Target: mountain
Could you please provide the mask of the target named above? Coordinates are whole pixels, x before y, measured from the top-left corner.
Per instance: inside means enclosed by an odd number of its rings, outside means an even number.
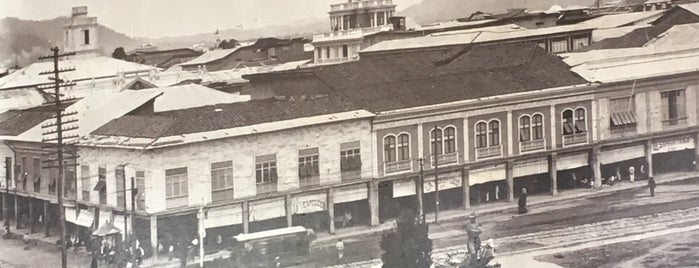
[[[422,25],[436,22],[468,17],[473,13],[479,11],[493,13],[503,13],[512,8],[526,8],[529,10],[547,10],[554,5],[558,5],[562,7],[574,6],[590,6],[597,2],[594,0],[492,0],[486,1],[464,0],[423,0],[423,1],[408,7],[398,13],[398,14],[414,19],[417,23]]]

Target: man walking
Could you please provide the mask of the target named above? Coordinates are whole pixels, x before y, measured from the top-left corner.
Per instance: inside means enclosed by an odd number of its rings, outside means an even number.
[[[653,178],[654,177],[650,177],[648,180],[648,185],[650,192],[651,197],[654,197],[655,195],[655,191],[656,183]]]
[[[338,241],[336,244],[336,248],[338,256],[338,263],[340,263],[344,255],[344,244],[342,240],[343,239],[338,239]]]
[[[527,206],[526,208],[527,198],[527,193],[526,188],[522,188],[521,194],[520,194],[518,202],[518,213],[521,214],[526,214],[528,211]]]
[[[477,224],[476,215],[474,211],[469,217],[469,221],[466,225],[467,237],[468,241],[467,243],[467,247],[469,254],[473,257],[478,255],[478,251],[480,247],[480,239],[479,237],[482,231],[478,223]]]

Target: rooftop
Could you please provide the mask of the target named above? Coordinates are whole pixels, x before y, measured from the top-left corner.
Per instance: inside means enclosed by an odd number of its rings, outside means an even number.
[[[652,36],[656,38],[652,38],[645,46],[658,47],[662,47],[685,46],[689,45],[696,44],[699,39],[699,23],[695,23],[691,24],[682,24],[673,26],[666,31]]]
[[[222,59],[235,52],[240,48],[240,46],[235,48],[229,49],[220,49],[208,51],[202,55],[187,62],[180,64],[184,66],[201,65],[209,63],[218,60]]]
[[[187,85],[172,86],[163,88],[159,88],[164,94],[156,99],[154,107],[155,112],[159,112],[166,111],[183,109],[201,106],[228,103],[241,102],[250,100],[250,96],[231,94],[223,92],[200,85],[196,84],[185,84]]]
[[[658,25],[656,26],[650,26],[639,28],[635,28],[631,31],[623,35],[616,37],[604,39],[581,48],[574,52],[581,52],[604,49],[630,48],[635,47],[640,47],[644,46],[658,36],[665,32],[673,26],[669,25]]]
[[[660,10],[656,11],[635,12],[625,13],[604,15],[599,17],[584,21],[578,24],[586,25],[598,29],[609,28],[613,28],[633,25],[640,24],[644,25],[649,23],[663,15],[667,10]]]

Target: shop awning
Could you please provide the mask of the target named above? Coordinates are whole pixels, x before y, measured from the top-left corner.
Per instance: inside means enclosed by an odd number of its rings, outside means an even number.
[[[76,224],[81,226],[90,228],[93,224],[94,219],[94,215],[91,211],[83,209],[79,212],[76,220],[75,223]]]
[[[614,126],[620,126],[625,125],[636,124],[636,119],[635,114],[631,111],[621,111],[623,112],[619,112],[613,113],[611,118]]]

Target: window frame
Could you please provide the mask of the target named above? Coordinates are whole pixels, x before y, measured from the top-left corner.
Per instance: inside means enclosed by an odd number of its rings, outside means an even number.
[[[178,167],[178,168],[165,169],[166,198],[167,199],[175,199],[187,197],[189,193],[188,188],[188,167]],[[175,185],[179,187],[178,193],[175,193]],[[167,172],[171,172],[170,176]],[[168,189],[170,193],[168,195]]]
[[[210,163],[211,188],[212,192],[222,191],[232,189],[234,188],[234,166],[232,160],[223,160],[225,161],[214,162]],[[223,180],[222,186],[221,188],[221,180]],[[227,165],[225,166],[217,166],[219,165]]]
[[[278,167],[277,165],[276,154],[274,160],[255,161],[255,173],[256,185],[261,185],[276,184],[278,181]],[[268,173],[265,176],[265,170]]]

